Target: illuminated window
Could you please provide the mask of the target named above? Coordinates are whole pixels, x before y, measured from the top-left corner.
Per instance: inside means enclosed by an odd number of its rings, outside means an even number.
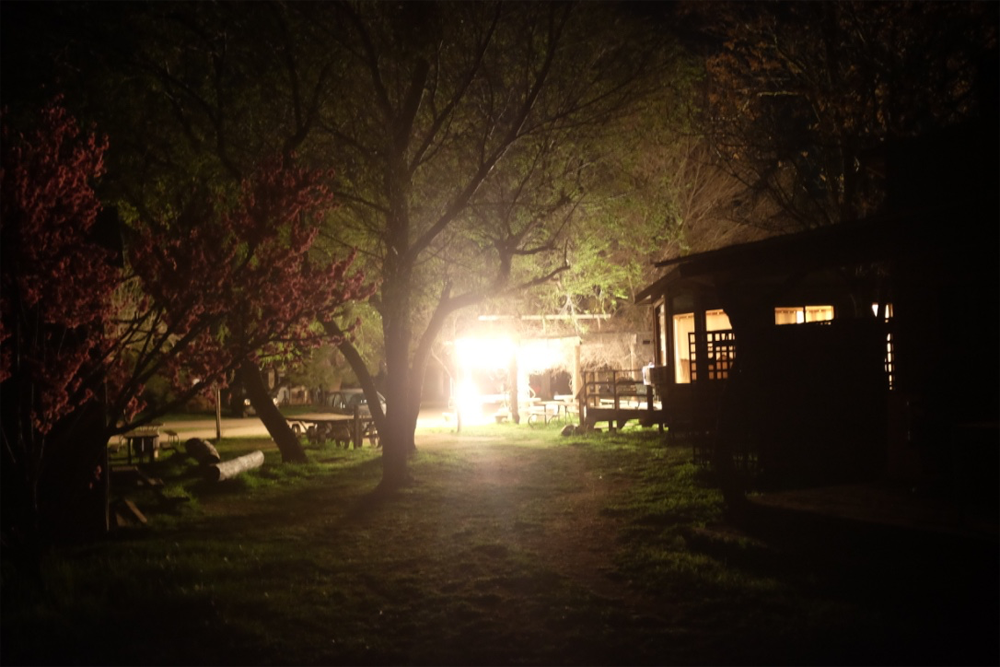
[[[675,370],[675,382],[679,384],[691,383],[690,366],[690,356],[688,342],[689,334],[693,333],[695,328],[694,319],[694,313],[686,313],[673,316],[673,335]]]
[[[695,324],[694,313],[685,313],[673,316],[673,334],[675,369],[675,382],[679,384],[692,382],[692,362],[695,346],[694,342]],[[710,357],[714,358],[711,341],[716,340],[711,336],[712,332],[728,331],[732,328],[728,315],[721,309],[706,311],[706,332],[709,337]],[[722,375],[714,376],[710,374],[710,379],[722,379]],[[720,358],[722,353],[720,347]]]
[[[669,339],[667,325],[667,317],[666,306],[662,304],[656,307],[657,323],[657,356],[656,361],[657,365],[666,365],[668,361],[667,347]]]
[[[723,310],[719,310],[706,311],[706,331],[710,332],[730,330],[732,327],[728,316]]]
[[[784,307],[775,308],[775,325],[794,324],[799,324],[809,322],[829,321],[834,319],[834,310],[833,306],[825,305],[808,305],[804,306]]]

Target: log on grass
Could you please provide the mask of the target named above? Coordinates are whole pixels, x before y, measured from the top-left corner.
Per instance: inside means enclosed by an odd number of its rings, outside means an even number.
[[[207,469],[206,475],[210,481],[219,481],[232,478],[248,470],[260,467],[264,462],[264,456],[263,452],[258,450],[249,454],[227,461],[214,464]]]
[[[186,454],[195,459],[198,463],[203,465],[217,463],[222,460],[216,449],[212,444],[202,439],[196,438],[191,438],[185,442],[184,446]]]

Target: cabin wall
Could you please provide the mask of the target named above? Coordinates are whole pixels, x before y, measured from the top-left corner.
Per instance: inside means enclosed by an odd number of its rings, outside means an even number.
[[[884,472],[886,465],[886,328],[872,316],[870,289],[850,293],[848,281],[839,274],[801,277],[797,282],[734,279],[717,289],[677,285],[657,299],[656,340],[658,367],[653,375],[669,428],[709,434],[731,452],[755,452],[766,483],[800,485],[870,479]],[[677,383],[673,315],[694,311],[696,333],[705,334],[706,312],[721,308],[728,315],[735,335],[735,365],[728,380],[710,380],[704,365],[692,383]],[[781,306],[833,305],[836,315],[833,322],[776,326],[774,309]],[[701,335],[695,361],[709,359],[705,339]]]
[[[872,318],[835,320],[831,322],[773,327],[752,354],[731,411],[722,417],[735,422],[736,428],[728,428],[731,437],[743,430],[756,445],[765,481],[775,485],[792,486],[867,480],[877,477],[885,470],[886,422],[885,418],[886,380],[884,369],[884,328]]]

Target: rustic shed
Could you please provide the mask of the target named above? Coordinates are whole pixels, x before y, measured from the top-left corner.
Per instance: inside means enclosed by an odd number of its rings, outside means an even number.
[[[888,203],[879,216],[660,262],[665,274],[638,295],[637,302],[654,308],[654,365],[651,376],[662,403],[662,418],[674,436],[691,439],[697,456],[718,456],[755,469],[765,483],[785,487],[889,477],[915,483],[933,479],[956,488],[989,469],[981,483],[995,490],[997,471],[1000,351],[1000,282],[997,150],[996,131],[957,128],[947,136],[887,150]],[[922,187],[914,189],[912,173],[918,173]]]

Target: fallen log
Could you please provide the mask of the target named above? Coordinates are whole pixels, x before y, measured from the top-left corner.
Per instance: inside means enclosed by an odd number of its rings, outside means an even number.
[[[199,464],[206,465],[220,462],[221,458],[216,449],[212,444],[202,439],[196,438],[191,438],[184,443],[185,453],[196,460]]]
[[[264,456],[263,452],[258,450],[249,454],[227,461],[217,463],[208,467],[206,473],[206,477],[211,481],[219,481],[232,478],[248,470],[260,467],[264,462]]]

